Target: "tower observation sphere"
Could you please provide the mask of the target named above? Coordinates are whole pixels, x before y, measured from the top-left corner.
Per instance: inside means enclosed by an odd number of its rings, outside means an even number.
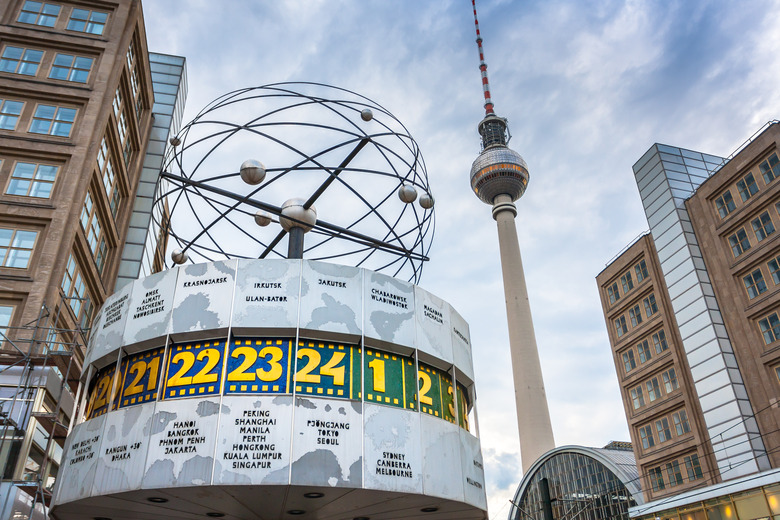
[[[472,164],[470,176],[472,188],[477,196],[484,202],[492,205],[498,195],[508,195],[513,202],[521,197],[525,191],[529,180],[529,176],[527,164],[520,154],[507,147],[507,124],[506,120],[490,113],[479,125],[479,132],[482,138],[483,150]]]

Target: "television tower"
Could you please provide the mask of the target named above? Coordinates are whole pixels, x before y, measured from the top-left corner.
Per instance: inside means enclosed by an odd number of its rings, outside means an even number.
[[[485,118],[477,125],[482,143],[482,151],[472,164],[470,176],[472,189],[483,202],[492,205],[492,215],[497,224],[508,324],[523,472],[527,472],[528,468],[544,453],[555,447],[524,274],[515,224],[517,212],[514,202],[524,194],[529,178],[527,165],[521,155],[506,146],[510,138],[506,120],[494,114],[476,9],[475,0],[472,0],[485,102]]]

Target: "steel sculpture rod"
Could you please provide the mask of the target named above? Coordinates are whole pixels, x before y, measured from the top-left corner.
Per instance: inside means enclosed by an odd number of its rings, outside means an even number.
[[[303,209],[309,209],[314,203],[324,192],[344,169],[354,158],[370,141],[370,137],[364,137],[353,150],[333,172],[328,172],[331,174],[309,198],[303,205]]]
[[[321,185],[309,198],[303,205],[303,209],[309,209],[313,204],[324,192],[336,178],[346,167],[370,140],[370,137],[364,137],[348,155],[336,169],[332,172],[326,169],[330,175]],[[281,240],[287,232],[283,229],[270,243],[259,257],[261,259],[266,257]],[[300,257],[302,257],[303,249],[303,241],[301,238],[300,243]],[[291,249],[288,253],[288,258],[290,255]]]
[[[323,169],[329,173],[332,173],[328,168],[316,161],[314,157],[307,156],[302,152],[291,146],[271,136],[251,130],[254,132],[279,144],[284,146],[298,154],[304,156],[304,160],[289,168],[283,169],[278,176],[271,180],[248,195],[252,196],[265,186],[277,180],[289,172],[297,169],[306,162],[311,161],[317,165],[317,170]],[[193,212],[194,217],[203,229],[190,243],[185,246],[184,251],[188,248],[201,236],[205,234],[217,247],[220,253],[225,254],[225,253],[208,230],[217,222],[215,221],[208,225],[204,225],[191,202],[187,193],[185,193],[184,197]],[[285,233],[281,233],[276,237],[272,243],[273,245],[268,248],[260,258],[267,256],[283,237]],[[228,137],[244,127],[237,126],[231,130],[222,132],[215,135],[226,133],[230,134],[220,141],[221,145]],[[227,213],[237,207],[241,200],[226,211],[220,213],[222,218],[226,218],[229,222],[231,220],[227,217]],[[318,153],[318,155],[327,153],[341,146],[340,144]],[[177,155],[175,159],[180,169],[182,169],[181,156]],[[233,174],[223,176],[219,176],[208,179],[204,179],[200,182],[204,182],[221,178],[226,177]],[[196,165],[195,170],[204,162],[205,158]],[[205,199],[207,203],[215,209],[209,200]],[[206,156],[210,155],[213,149],[206,154]],[[178,201],[181,195],[177,196]],[[349,185],[345,185],[350,189]],[[196,143],[200,142],[199,139]]]
[[[383,249],[402,253],[406,256],[419,260],[428,261],[429,257],[406,249],[333,224],[318,219],[314,227],[323,229],[339,235],[343,235],[355,242],[365,245],[372,245]],[[270,204],[245,197],[241,197],[227,190],[207,185],[197,181],[162,171],[159,176],[173,182],[178,182],[229,198],[272,213],[281,216],[281,208]],[[291,217],[284,218],[302,224],[307,224]]]
[[[272,252],[275,247],[282,239],[286,233],[283,229],[281,232],[276,235],[276,236],[269,244],[263,252],[259,257],[261,259],[266,258],[270,252]],[[294,219],[289,219],[292,220]]]

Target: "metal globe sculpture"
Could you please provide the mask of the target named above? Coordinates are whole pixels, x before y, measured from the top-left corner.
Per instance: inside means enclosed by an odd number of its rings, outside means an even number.
[[[288,224],[311,229],[306,233],[302,255],[308,259],[332,259],[340,263],[368,268],[418,283],[431,245],[434,228],[433,199],[420,149],[403,124],[381,105],[352,91],[318,83],[278,83],[232,91],[211,102],[175,136],[178,145],[168,152],[156,194],[154,217],[156,224],[170,235],[169,249],[180,249],[186,260],[194,263],[229,258],[287,258]],[[418,204],[405,203],[398,190],[426,194],[426,201]],[[283,203],[300,196],[300,205],[282,210]]]

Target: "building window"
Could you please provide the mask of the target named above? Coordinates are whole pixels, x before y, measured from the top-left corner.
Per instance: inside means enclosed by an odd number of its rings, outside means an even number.
[[[780,321],[776,312],[758,321],[759,323],[759,327],[764,339],[766,345],[768,345],[780,338]]]
[[[648,393],[648,398],[650,402],[652,402],[661,397],[660,389],[657,377],[653,377],[653,378],[645,383],[646,388]]]
[[[780,284],[780,256],[769,261],[767,265],[770,271],[774,284],[776,285]]]
[[[680,469],[679,462],[676,460],[666,464],[666,469],[667,475],[669,482],[670,487],[682,484],[683,480]]]
[[[736,209],[735,204],[732,196],[730,190],[726,190],[721,196],[716,199],[716,207],[720,217],[724,218],[733,211]]]
[[[112,101],[113,110],[115,117],[118,117],[122,107],[122,100],[121,89],[117,88],[113,102]]]
[[[53,27],[60,12],[60,6],[36,1],[27,0],[24,4],[20,12],[17,22],[42,26],[47,27]]]
[[[646,316],[649,318],[658,311],[656,300],[653,293],[643,300]]]
[[[639,386],[631,390],[631,394],[634,410],[638,409],[645,405],[642,388],[643,387]]]
[[[0,337],[5,338],[7,334],[7,330],[10,324],[14,309],[14,307],[10,306],[2,305],[0,308]]]
[[[629,350],[621,355],[624,363],[625,372],[628,373],[636,367],[636,365],[633,350]]]
[[[621,277],[621,282],[624,294],[627,294],[633,287],[633,282],[632,277],[630,271]]]
[[[128,69],[132,69],[135,61],[134,43],[135,42],[131,41],[126,54]]]
[[[618,288],[617,282],[615,282],[607,288],[610,304],[614,304],[619,300],[620,296]]]
[[[652,357],[648,342],[645,338],[645,340],[641,342],[637,345],[640,363],[644,363],[650,360]]]
[[[94,60],[90,58],[59,53],[56,54],[49,76],[50,79],[54,79],[79,83],[86,83]]]
[[[132,155],[133,149],[131,140],[128,135],[128,129],[126,117],[124,112],[120,112],[119,116],[117,119],[117,129],[120,145],[122,149],[124,161],[126,165],[129,165]]]
[[[134,67],[130,73],[130,83],[132,94],[132,98],[135,99],[138,97],[140,87],[139,84],[138,75]]]
[[[91,299],[88,293],[82,274],[76,263],[75,259],[71,253],[68,260],[65,273],[61,285],[65,298],[77,321],[83,328],[87,328],[91,319],[92,309]]]
[[[650,468],[649,473],[650,480],[653,490],[657,491],[665,489],[664,481],[662,472],[660,466],[655,468]]]
[[[637,283],[641,283],[643,280],[649,276],[645,260],[644,259],[634,266],[637,279]]]
[[[677,378],[676,373],[674,368],[671,368],[663,373],[662,377],[667,395],[679,387]]]
[[[39,105],[37,106],[29,132],[64,137],[69,137],[75,120],[76,109],[66,108],[47,105]]]
[[[655,422],[657,433],[658,431],[659,443],[665,442],[671,439],[671,434],[668,419],[664,417],[665,418],[660,419]]]
[[[48,473],[47,477],[46,477],[44,486],[46,490],[52,491],[58,474],[59,466],[55,461],[51,461],[49,466]]]
[[[637,327],[638,325],[642,323],[642,318],[640,310],[639,305],[635,305],[632,309],[629,310],[630,319],[633,327]]]
[[[775,232],[775,228],[769,215],[766,211],[751,221],[751,223],[758,242],[761,242],[765,238]]]
[[[58,167],[50,165],[31,163],[17,162],[11,175],[11,178],[6,193],[10,195],[14,195],[43,198],[49,198],[58,172]]]
[[[0,99],[0,129],[5,130],[15,130],[16,126],[24,104],[23,102]]]
[[[744,228],[740,228],[740,229],[729,237],[729,243],[735,258],[739,256],[744,252],[748,250],[751,246]]]
[[[759,168],[763,177],[765,184],[769,185],[768,184],[780,175],[780,162],[777,156],[774,152],[768,159],[760,164]]]
[[[747,291],[749,298],[753,299],[767,290],[767,287],[760,268],[754,271],[743,278],[743,282]]]
[[[143,100],[141,96],[137,96],[135,104],[135,108],[136,118],[140,120],[143,109]]]
[[[39,477],[41,468],[44,463],[45,458],[43,450],[35,446],[31,446],[25,462],[24,471],[22,479],[26,481],[36,481]]]
[[[82,32],[102,36],[107,19],[107,13],[74,8],[68,21],[67,30]]]
[[[666,341],[664,329],[660,329],[657,333],[653,334],[652,338],[654,343],[655,350],[657,354],[660,354],[668,348],[667,342]]]
[[[652,359],[652,357],[647,338],[637,345],[638,351],[639,353],[640,363],[644,363]]]
[[[4,228],[0,228],[0,258],[2,261],[0,264],[4,267],[19,268],[24,269],[28,267],[37,236],[37,232]]]
[[[120,113],[119,117],[117,119],[117,130],[120,144],[124,144],[127,137],[127,124],[126,119],[124,113]]]
[[[756,184],[752,173],[750,173],[744,177],[744,178],[737,182],[737,188],[739,192],[743,202],[747,201],[751,197],[759,190]]]
[[[627,333],[627,328],[625,316],[621,316],[614,321],[618,338],[620,338],[623,334]]]
[[[651,426],[649,425],[639,428],[639,431],[643,449],[647,450],[655,445],[654,438]]]
[[[9,46],[4,49],[2,56],[0,56],[0,71],[31,76],[35,76],[43,56],[43,51]]]
[[[690,428],[688,420],[686,411],[684,409],[677,412],[672,415],[673,421],[677,435],[680,436],[686,433],[690,432]]]
[[[101,273],[104,266],[107,254],[107,246],[104,234],[96,211],[96,207],[93,203],[91,194],[88,192],[83,205],[81,216],[81,224],[86,236],[88,245],[96,265],[98,272]]]
[[[699,461],[698,454],[693,454],[684,458],[684,462],[687,470],[689,481],[691,481],[703,478],[703,476]]]
[[[109,200],[110,207],[113,217],[116,218],[119,207],[120,199],[120,195],[117,181],[113,165],[106,138],[104,137],[99,150],[97,158],[98,167],[101,173],[102,182]]]

